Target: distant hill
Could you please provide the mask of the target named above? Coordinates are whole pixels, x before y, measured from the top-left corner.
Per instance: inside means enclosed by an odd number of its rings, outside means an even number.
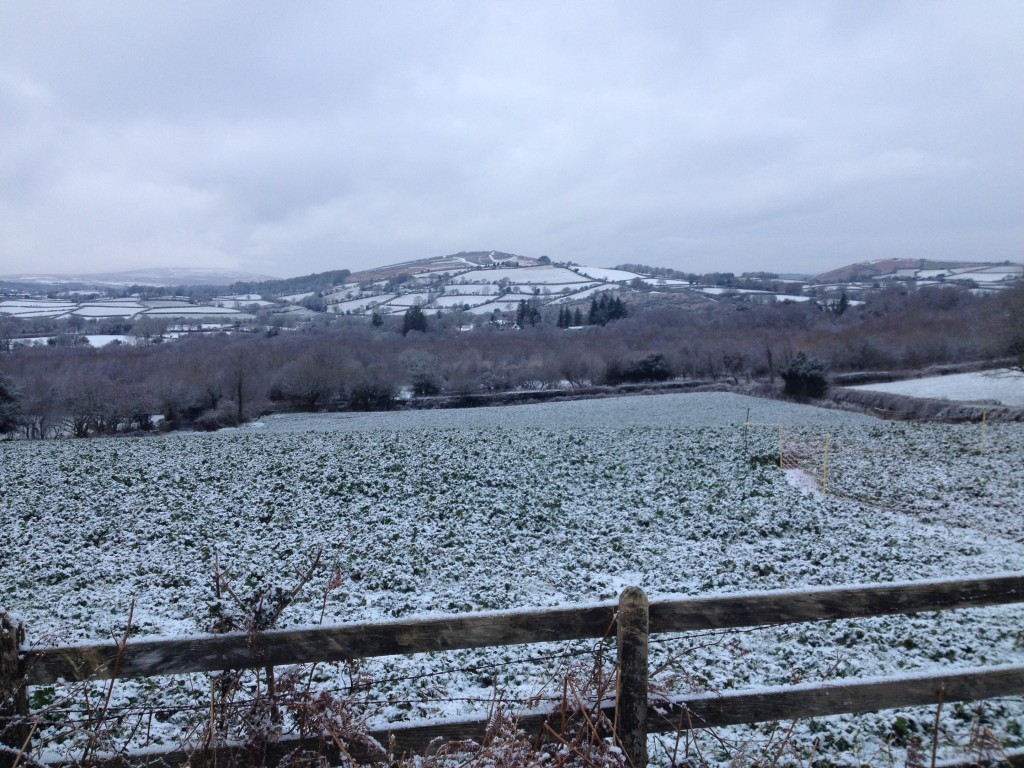
[[[154,268],[116,272],[71,274],[34,273],[0,276],[3,281],[65,286],[72,285],[111,287],[119,287],[135,285],[162,287],[185,286],[228,286],[234,283],[273,280],[277,279],[270,276],[238,271],[221,270],[210,268]]]
[[[348,270],[342,269],[282,279],[275,278],[250,281],[241,281],[230,284],[229,293],[240,294],[260,294],[266,296],[279,296],[290,294],[311,293],[328,291],[336,286],[344,284],[349,278],[350,274]]]
[[[878,278],[914,278],[933,279],[940,274],[947,277],[957,276],[965,279],[972,273],[990,272],[995,268],[1006,267],[1006,274],[1018,273],[1022,265],[1004,262],[936,261],[924,259],[882,259],[871,261],[859,262],[825,272],[808,278],[808,283],[843,283],[869,281]]]
[[[533,266],[547,262],[541,259],[498,251],[472,251],[422,259],[399,263],[353,273],[350,278],[353,282],[369,282],[381,280],[390,280],[401,274],[418,274],[468,269],[479,267],[520,266]]]
[[[885,259],[880,260],[856,263],[837,268],[808,278],[809,282],[819,283],[860,281],[869,280],[880,275],[894,272],[899,269],[910,268],[918,268],[923,261],[919,259]]]

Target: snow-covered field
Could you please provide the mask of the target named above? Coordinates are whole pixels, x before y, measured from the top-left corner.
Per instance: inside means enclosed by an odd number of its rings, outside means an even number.
[[[121,334],[88,334],[84,336],[88,341],[90,346],[95,347],[101,347],[113,343],[129,344],[135,341],[133,337]],[[18,344],[22,344],[30,346],[43,346],[47,345],[52,337],[46,336],[39,337],[30,337],[18,339]]]
[[[22,318],[41,317],[62,317],[66,315],[76,315],[87,318],[136,317],[146,314],[179,317],[188,317],[214,315],[231,315],[238,319],[252,319],[253,315],[246,315],[231,307],[199,305],[194,305],[179,301],[152,301],[118,300],[113,299],[87,302],[80,304],[62,301],[52,301],[20,299],[0,301],[0,314],[7,314]],[[267,306],[270,302],[248,302]]]
[[[583,281],[579,275],[572,271],[562,267],[548,266],[536,266],[534,267],[506,268],[498,268],[473,271],[461,277],[457,282],[471,282],[475,280],[488,280],[495,283],[504,280],[513,285],[528,285],[561,284]]]
[[[384,304],[393,299],[397,298],[400,294],[394,293],[380,294],[339,302],[330,305],[330,310],[339,313],[343,313],[347,311],[357,312],[366,310],[372,306]]]
[[[623,282],[632,280],[642,276],[637,273],[614,269],[581,266],[574,268],[578,273],[594,279],[611,282]]]
[[[253,319],[253,315],[244,313],[233,308],[204,305],[193,305],[189,307],[153,307],[145,314],[175,317],[203,317],[217,315],[231,316],[240,319]]]
[[[1004,405],[1024,406],[1024,374],[1007,370],[964,373],[858,386],[852,388],[873,391],[878,391],[923,398],[937,398],[958,401],[971,401],[994,400]]]
[[[264,584],[289,585],[314,548],[324,546],[326,563],[312,585],[283,615],[288,626],[318,621],[325,582],[336,568],[344,580],[326,602],[326,623],[443,613],[584,603],[613,599],[625,585],[639,584],[653,597],[1024,571],[1024,426],[930,425],[884,422],[853,414],[718,393],[643,396],[466,410],[281,416],[220,433],[83,441],[0,443],[0,606],[23,615],[36,645],[105,638],[123,630],[129,606],[135,600],[134,634],[193,634],[207,629],[215,563],[230,570],[239,592]],[[896,673],[929,668],[1024,662],[1020,607],[652,638],[651,657],[660,682],[674,691],[714,690]],[[557,676],[562,660],[510,665],[513,660],[581,645],[495,649],[367,661],[360,670],[377,681],[367,707],[371,717],[388,720],[481,711],[497,685],[512,702],[528,698]],[[806,721],[795,728],[795,743],[805,750],[842,748],[850,764],[884,765],[910,727],[928,733],[935,708]],[[1024,706],[1016,699],[986,704],[986,724],[1003,739],[1019,743],[1024,732]],[[781,437],[784,452],[804,455],[805,477],[823,477],[824,437],[829,436],[826,494],[800,487],[774,465]],[[972,708],[948,704],[940,721],[944,741],[964,742],[970,731]],[[208,679],[200,675],[163,693],[172,703],[202,705]],[[137,695],[142,684],[124,683],[117,688],[115,704]],[[728,729],[727,735],[765,739],[764,729]],[[326,667],[319,684],[339,685],[343,672]]]
[[[146,311],[147,307],[137,302],[115,302],[91,302],[80,305],[72,314],[88,318],[124,317],[128,318],[133,317]]]
[[[461,307],[465,305],[472,306],[488,302],[491,298],[487,295],[457,294],[447,294],[433,298],[432,307],[443,308]]]
[[[528,301],[533,298],[533,294],[518,294],[510,293],[505,295],[499,300],[495,300],[484,303],[471,306],[468,310],[469,314],[480,315],[489,314],[496,310],[504,312],[515,312],[521,301]]]
[[[70,302],[23,299],[0,301],[0,313],[24,318],[39,317],[58,317],[66,314],[75,309],[78,305]]]

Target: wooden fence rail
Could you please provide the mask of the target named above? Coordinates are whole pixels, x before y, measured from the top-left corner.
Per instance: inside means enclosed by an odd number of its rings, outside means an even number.
[[[499,611],[443,617],[269,631],[253,637],[243,632],[185,638],[128,641],[118,662],[119,646],[115,643],[28,649],[23,656],[28,685],[110,678],[117,663],[119,679],[292,664],[337,661],[403,654],[605,637],[613,627],[617,605],[611,602],[597,605],[520,611]],[[744,593],[712,597],[652,601],[649,606],[650,633],[681,632],[844,619],[1007,604],[1024,601],[1024,574],[970,579],[942,580]]]
[[[131,678],[351,659],[456,649],[608,637],[618,631],[620,672],[617,704],[608,705],[609,720],[618,724],[616,736],[633,765],[646,765],[646,733],[868,711],[957,700],[972,700],[1024,694],[1024,666],[1008,666],[903,676],[899,678],[823,683],[708,695],[693,695],[647,703],[646,634],[732,628],[914,613],[1024,602],[1024,574],[1011,574],[979,578],[787,590],[649,602],[637,588],[627,589],[618,603],[524,611],[507,611],[423,619],[272,631],[253,636],[241,633],[113,643],[22,649],[16,679],[0,680],[0,691],[14,691],[23,698],[28,685],[115,677]],[[480,739],[488,720],[470,719],[411,726],[397,725],[373,734],[385,743],[391,737],[399,750],[417,751],[435,739]],[[138,757],[148,764],[179,764],[194,759],[182,752]],[[522,729],[539,733],[550,714],[531,712],[517,719]],[[286,739],[274,748],[286,751],[299,745]],[[119,756],[108,762],[123,766],[130,758]],[[225,747],[221,762],[228,760],[231,750]]]

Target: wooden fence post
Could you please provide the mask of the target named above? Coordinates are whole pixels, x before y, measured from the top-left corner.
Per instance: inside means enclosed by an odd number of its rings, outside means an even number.
[[[19,657],[19,649],[24,640],[24,626],[10,618],[8,614],[0,612],[0,768],[12,768],[18,760],[23,748],[27,749],[31,732],[26,720],[29,713],[27,691]]]
[[[615,717],[616,738],[630,766],[634,768],[646,768],[648,761],[647,747],[648,667],[649,604],[646,594],[638,587],[628,587],[620,594],[617,623],[618,684]]]

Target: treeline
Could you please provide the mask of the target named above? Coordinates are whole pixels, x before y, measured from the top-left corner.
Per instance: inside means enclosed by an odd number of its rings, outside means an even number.
[[[235,282],[227,290],[232,294],[260,294],[276,296],[309,292],[316,293],[327,291],[336,286],[345,284],[351,274],[349,270],[343,269],[310,274],[292,278],[278,279],[263,281]]]
[[[658,278],[681,280],[692,284],[710,285],[738,289],[764,290],[784,294],[799,295],[803,292],[800,283],[781,279],[776,273],[766,272],[745,272],[738,276],[731,272],[693,273],[662,267],[657,267],[634,263],[618,264],[615,269],[647,275]],[[634,287],[641,289],[642,281],[634,280]]]
[[[187,425],[212,428],[238,423],[270,410],[384,409],[398,406],[403,398],[669,379],[679,377],[778,380],[781,368],[801,353],[824,362],[833,372],[906,369],[994,357],[1012,350],[1007,322],[1024,323],[1024,289],[989,298],[954,289],[934,289],[905,294],[889,289],[841,313],[806,303],[747,305],[714,304],[698,310],[665,307],[633,311],[617,321],[564,329],[564,308],[544,307],[539,322],[518,327],[485,325],[463,332],[457,316],[425,315],[410,328],[401,317],[345,319],[333,325],[305,329],[199,336],[161,344],[108,346],[99,349],[72,347],[17,348],[0,356],[8,428],[30,439],[65,434],[81,436]]]

